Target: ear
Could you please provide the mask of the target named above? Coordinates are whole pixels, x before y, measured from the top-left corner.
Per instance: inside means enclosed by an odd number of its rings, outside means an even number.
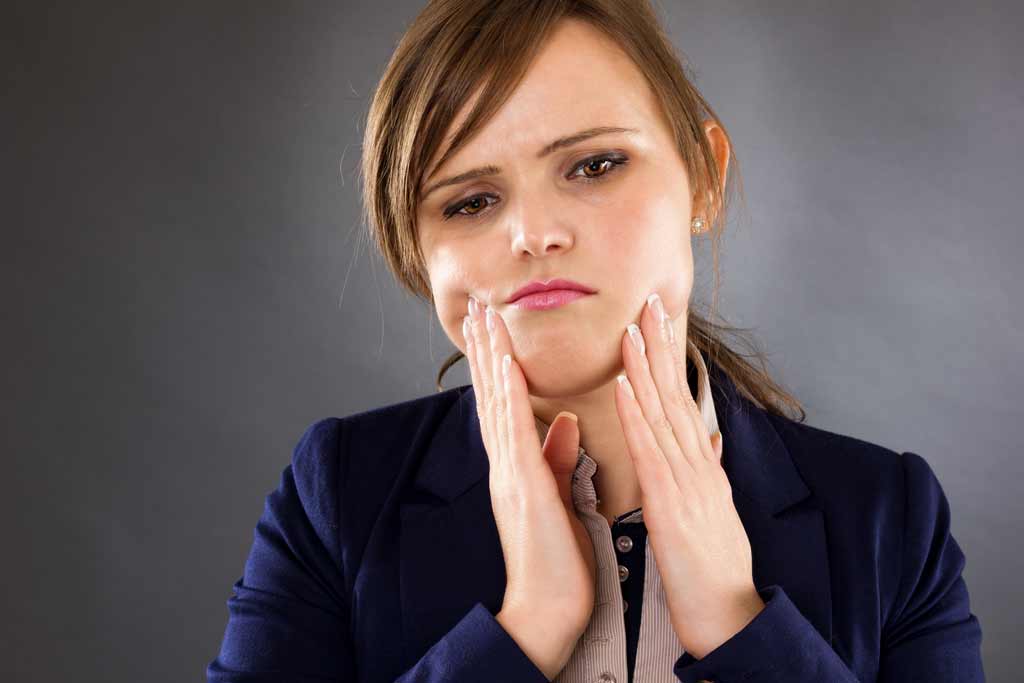
[[[705,135],[712,149],[716,165],[719,171],[721,186],[720,191],[724,193],[726,185],[731,147],[724,130],[715,119],[706,119],[702,124]],[[707,217],[709,224],[713,224],[713,219],[718,207],[710,207],[705,200],[700,206],[700,212]]]

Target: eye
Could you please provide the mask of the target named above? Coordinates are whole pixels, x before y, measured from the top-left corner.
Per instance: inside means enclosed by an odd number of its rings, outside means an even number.
[[[577,177],[586,183],[598,182],[628,162],[628,158],[621,154],[605,154],[584,159],[573,168],[569,178]],[[454,216],[461,218],[471,218],[483,213],[489,204],[486,200],[494,200],[492,204],[500,201],[492,194],[478,194],[470,197],[447,207],[443,213],[444,221]],[[582,176],[575,173],[580,169],[584,170]],[[467,208],[472,209],[468,214],[462,211]]]
[[[490,199],[494,199],[493,195],[474,195],[466,200],[446,208],[444,212],[445,221],[454,215],[461,217],[471,217],[481,213],[487,205],[483,200]],[[461,209],[470,207],[474,210],[469,213],[462,213]]]
[[[619,154],[606,155],[591,157],[583,161],[572,170],[583,169],[585,175],[579,176],[587,182],[591,182],[600,179],[614,171],[620,166],[627,163],[628,159],[624,156]],[[594,175],[587,174],[587,171],[593,171]]]

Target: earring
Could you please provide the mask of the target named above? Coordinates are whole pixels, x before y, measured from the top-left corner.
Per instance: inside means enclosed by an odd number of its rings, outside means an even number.
[[[704,227],[704,220],[702,216],[698,216],[693,218],[691,225],[692,225],[691,232],[694,234],[698,234],[702,232]]]

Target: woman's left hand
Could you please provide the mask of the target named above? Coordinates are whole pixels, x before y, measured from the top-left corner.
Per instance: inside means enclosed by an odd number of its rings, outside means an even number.
[[[623,359],[628,379],[616,389],[616,407],[642,491],[643,518],[667,600],[674,629],[684,649],[699,660],[744,628],[765,607],[752,579],[752,555],[749,541],[733,502],[731,485],[721,464],[722,445],[720,431],[712,440],[687,382],[685,349],[676,341],[669,319],[662,320],[660,299],[653,294],[643,311],[637,332],[644,350],[637,348],[627,330],[623,337]],[[631,398],[628,385],[636,396]]]

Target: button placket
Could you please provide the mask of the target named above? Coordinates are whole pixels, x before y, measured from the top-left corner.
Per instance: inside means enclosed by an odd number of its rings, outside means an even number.
[[[596,497],[591,478],[596,470],[596,464],[580,446],[577,468],[573,475],[573,502],[595,544],[595,554],[598,560],[597,609],[588,630],[595,647],[582,648],[573,655],[566,669],[567,680],[577,680],[589,683],[627,683],[628,669],[613,661],[594,655],[607,652],[602,646],[618,651],[612,659],[617,659],[624,622],[640,618],[639,612],[653,609],[659,619],[664,617],[664,596],[649,542],[635,541],[627,535],[616,536],[615,522],[644,522],[639,510],[615,519],[612,524],[594,508],[603,502]],[[657,620],[649,619],[641,622],[635,662],[634,681],[657,680],[680,654],[684,652],[673,637],[658,642],[652,629]],[[692,359],[697,370],[697,402],[711,434],[718,430],[705,364],[699,350],[688,340],[687,356]],[[626,594],[640,601],[641,589],[643,598],[633,615],[626,618],[609,619],[615,600],[622,600],[622,611],[627,612]],[[646,550],[641,557],[627,559],[620,554],[629,552],[635,547]],[[619,568],[619,587],[616,591],[611,575],[613,563]],[[543,425],[539,424],[541,442],[547,434]],[[627,588],[623,574],[628,578],[630,571],[634,578]],[[636,531],[638,539],[646,538],[645,530]]]
[[[575,651],[560,675],[565,680],[578,680],[590,683],[610,683],[627,680],[625,641],[625,625],[621,616],[610,618],[606,611],[614,612],[614,604],[622,599],[621,583],[612,577],[618,575],[618,567],[615,538],[606,518],[596,512],[592,504],[577,505],[578,512],[594,543],[595,557],[597,561],[596,612],[581,639],[584,646]],[[622,658],[622,671],[616,667],[616,661]]]
[[[616,553],[617,543],[607,518],[597,512],[596,506],[602,502],[596,497],[591,478],[596,470],[596,464],[581,447],[576,471],[573,475],[573,504],[593,542],[597,564],[595,612],[581,640],[581,647],[575,651],[559,676],[565,680],[577,680],[589,683],[623,683],[627,680],[625,624],[621,614],[614,613],[614,603],[622,601],[622,583],[611,577],[618,575],[619,558]],[[632,549],[631,539],[627,539],[628,546]],[[541,430],[541,441],[545,433]]]

